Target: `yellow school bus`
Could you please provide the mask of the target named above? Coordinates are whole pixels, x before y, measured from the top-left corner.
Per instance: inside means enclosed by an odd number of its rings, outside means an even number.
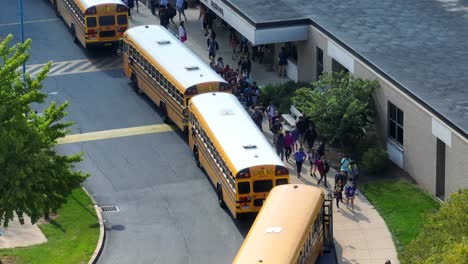
[[[172,120],[181,130],[185,131],[187,126],[187,115],[186,108],[191,97],[201,93],[220,91],[230,92],[230,88],[226,81],[222,78],[164,27],[156,25],[145,25],[131,28],[125,32],[123,40],[123,58],[124,72],[131,80],[137,92],[144,93],[160,108],[161,116],[165,122]]]
[[[302,184],[290,184],[276,187],[271,191],[235,258],[233,264],[257,263],[280,264],[310,264],[315,263],[319,255],[321,255],[324,248],[324,240],[326,235],[333,235],[328,230],[331,223],[326,224],[326,218],[331,222],[331,199],[329,202],[329,208],[324,207],[325,198],[323,190],[319,188]],[[333,243],[332,237],[327,239]]]
[[[289,172],[262,133],[257,127],[247,112],[233,94],[219,93],[207,93],[195,96],[190,100],[189,107],[189,144],[194,156],[197,165],[205,170],[217,192],[219,204],[228,208],[234,218],[247,213],[255,213],[259,211],[272,188],[276,186],[289,183]]]
[[[70,28],[72,36],[74,42],[79,43],[84,47],[95,46],[113,46],[118,47],[119,40],[123,37],[123,33],[128,29],[128,10],[125,4],[119,0],[50,0],[58,17],[62,17],[65,22]]]

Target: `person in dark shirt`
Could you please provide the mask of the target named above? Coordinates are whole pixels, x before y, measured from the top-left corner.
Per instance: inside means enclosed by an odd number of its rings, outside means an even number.
[[[278,155],[283,162],[284,159],[285,149],[284,134],[281,132],[279,132],[276,140],[275,147]]]

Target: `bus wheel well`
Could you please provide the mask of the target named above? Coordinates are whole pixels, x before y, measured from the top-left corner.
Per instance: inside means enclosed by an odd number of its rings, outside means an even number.
[[[225,206],[226,206],[224,201],[223,198],[222,185],[219,183],[217,183],[217,188],[216,188],[217,190],[218,202],[221,208],[225,208]]]
[[[197,167],[201,168],[201,162],[200,164],[199,154],[198,147],[195,145],[193,149],[193,154]]]
[[[168,123],[169,121],[167,110],[166,103],[163,101],[161,101],[160,104],[159,109],[160,107],[161,116],[164,123]]]
[[[79,42],[78,41],[76,34],[76,29],[74,24],[72,22],[71,27],[72,38],[75,43]]]
[[[130,80],[131,80],[133,88],[136,93],[141,94],[142,92],[140,88],[139,87],[138,80],[136,74],[132,72]]]

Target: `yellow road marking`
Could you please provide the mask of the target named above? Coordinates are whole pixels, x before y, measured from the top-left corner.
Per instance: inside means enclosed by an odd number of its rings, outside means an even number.
[[[138,135],[156,133],[172,131],[175,129],[169,125],[163,124],[159,125],[154,125],[135,127],[126,128],[101,131],[80,134],[76,134],[68,135],[63,138],[58,139],[58,144],[64,144],[81,142],[85,141],[89,141],[122,137]]]

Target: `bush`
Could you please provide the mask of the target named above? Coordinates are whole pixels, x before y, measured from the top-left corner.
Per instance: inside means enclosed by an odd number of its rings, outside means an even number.
[[[409,244],[401,258],[401,263],[440,263],[444,264],[455,263],[468,263],[468,188],[452,194],[449,200],[442,204],[440,210],[436,213],[427,217],[427,219],[417,238]]]
[[[291,81],[282,84],[276,85],[266,85],[260,89],[260,94],[258,100],[259,104],[266,106],[268,106],[271,101],[275,105],[280,113],[289,113],[290,108],[291,104],[291,98],[296,90],[300,88],[310,86],[310,84],[306,83],[298,83]]]
[[[388,156],[387,152],[383,149],[379,147],[370,147],[363,155],[362,160],[362,164],[365,169],[369,172],[371,173],[375,173],[379,172],[383,170],[387,167],[388,163]]]

